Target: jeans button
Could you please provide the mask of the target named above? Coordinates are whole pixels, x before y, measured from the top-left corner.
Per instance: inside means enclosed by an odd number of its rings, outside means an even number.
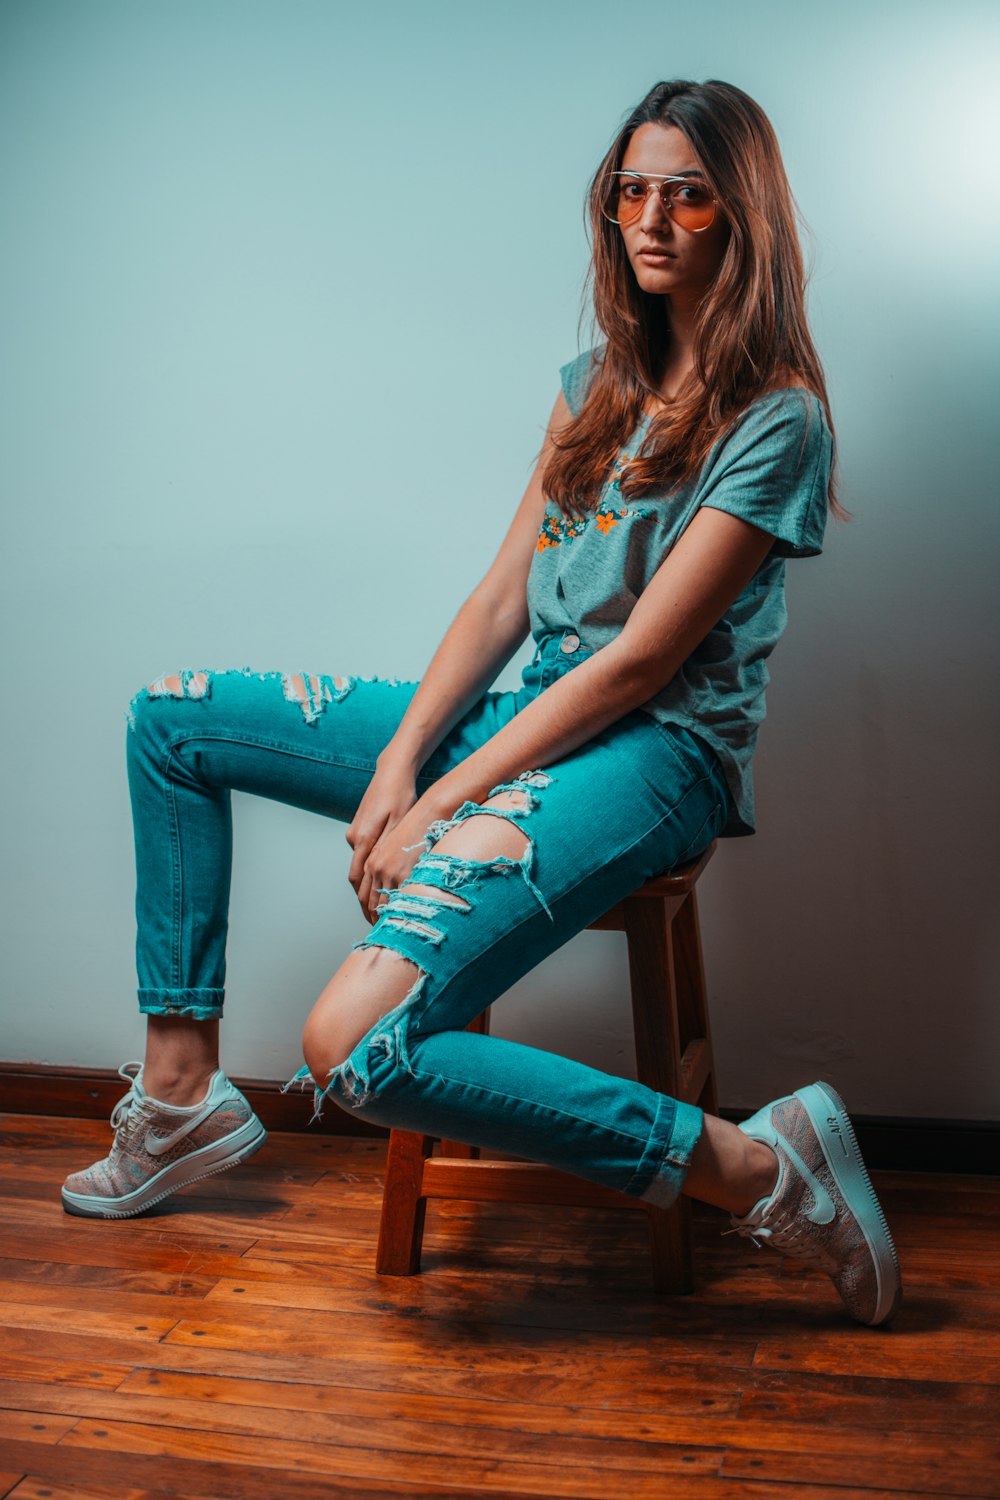
[[[560,650],[567,654],[572,654],[578,649],[581,643],[580,638],[577,634],[570,632],[562,639]]]

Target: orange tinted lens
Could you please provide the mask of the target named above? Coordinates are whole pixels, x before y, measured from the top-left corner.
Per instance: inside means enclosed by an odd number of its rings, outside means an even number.
[[[707,228],[713,222],[715,215],[715,202],[705,187],[695,182],[671,184],[670,205],[669,211],[674,219],[681,227],[694,231]]]
[[[628,224],[641,213],[645,201],[647,189],[644,180],[619,174],[610,174],[606,180],[602,211],[611,221]]]

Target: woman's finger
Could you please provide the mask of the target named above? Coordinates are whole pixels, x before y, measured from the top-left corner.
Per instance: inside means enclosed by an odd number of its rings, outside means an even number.
[[[350,866],[348,878],[355,890],[359,891],[364,868],[370,855],[375,848],[388,820],[388,814],[383,814],[380,822],[367,821],[367,825],[359,828],[353,845],[354,851]]]
[[[370,900],[369,911],[369,919],[373,926],[377,922],[379,913],[377,909],[384,898],[380,890],[373,885],[369,900]]]
[[[377,907],[388,898],[386,893],[395,888],[398,882],[391,872],[377,867],[372,870],[372,881],[370,893],[371,919],[373,923],[378,919]]]
[[[362,883],[364,879],[366,859],[372,845],[366,839],[362,839],[355,849],[348,873],[348,879],[360,899]]]
[[[366,865],[366,875],[367,885],[364,895],[366,909],[369,921],[374,925],[378,915],[376,909],[383,898],[381,894],[381,887],[391,884],[389,878],[379,867],[378,863],[370,858]]]
[[[363,871],[357,890],[358,901],[367,920],[371,923],[372,919],[370,913],[370,898],[372,886],[372,878],[368,871]]]

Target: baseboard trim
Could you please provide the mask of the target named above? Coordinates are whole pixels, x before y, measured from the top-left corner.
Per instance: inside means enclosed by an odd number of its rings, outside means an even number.
[[[986,1121],[851,1115],[865,1162],[873,1169],[995,1176],[1000,1174],[1000,1121]],[[0,1062],[0,1112],[106,1120],[127,1086],[117,1070]],[[245,1094],[267,1129],[278,1131],[310,1131],[340,1135],[384,1138],[389,1131],[360,1120],[330,1101],[319,1120],[312,1121],[313,1090],[281,1092],[281,1082],[235,1076],[233,1080]],[[721,1108],[721,1117],[736,1123],[748,1117],[751,1111]]]
[[[107,1120],[116,1101],[127,1091],[127,1084],[116,1069],[81,1068],[52,1065],[0,1062],[0,1112]],[[387,1137],[388,1131],[350,1115],[332,1100],[324,1104],[321,1119],[310,1122],[313,1111],[313,1090],[296,1087],[282,1094],[280,1081],[233,1077],[233,1081],[244,1093],[267,1130],[280,1131],[311,1131],[338,1135]]]
[[[992,1176],[1000,1176],[1000,1121],[983,1121],[912,1117],[865,1116],[851,1113],[851,1118],[862,1154],[868,1167],[874,1170]],[[752,1111],[720,1108],[721,1117],[736,1123],[748,1118]]]

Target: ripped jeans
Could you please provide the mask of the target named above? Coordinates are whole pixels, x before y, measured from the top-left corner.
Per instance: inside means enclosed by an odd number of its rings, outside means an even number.
[[[353,947],[388,947],[415,963],[418,977],[403,1001],[378,1021],[322,1085],[303,1066],[284,1086],[314,1087],[314,1119],[326,1095],[365,1121],[462,1141],[536,1160],[664,1206],[675,1201],[703,1125],[701,1109],[624,1078],[530,1046],[464,1030],[468,1023],[533,967],[647,879],[700,854],[725,823],[730,795],[720,760],[701,737],[636,709],[545,768],[527,770],[491,792],[522,791],[488,813],[513,820],[528,839],[521,859],[470,860],[433,848],[444,831],[484,808],[469,801],[430,826],[407,883],[384,895],[376,923]],[[222,1014],[232,852],[231,789],[254,793],[350,823],[385,746],[392,739],[418,684],[389,679],[253,671],[245,669],[168,674],[135,695],[128,711],[128,769],[135,835],[138,997],[142,1013],[212,1019]],[[543,636],[516,692],[487,692],[447,734],[416,776],[417,796],[488,740],[526,704],[592,653],[569,631]],[[441,890],[442,898],[406,892],[408,883]]]

